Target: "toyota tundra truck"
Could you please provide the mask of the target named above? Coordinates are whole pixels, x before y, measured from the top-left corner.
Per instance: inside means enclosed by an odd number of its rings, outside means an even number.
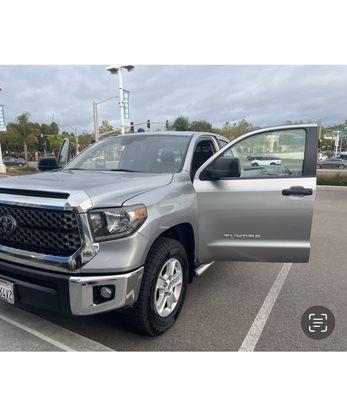
[[[250,132],[231,141],[214,133],[170,132],[131,134],[109,137],[95,143],[70,160],[70,142],[65,138],[58,159],[42,159],[39,163],[40,172],[30,175],[5,178],[0,181],[0,299],[8,303],[42,308],[69,315],[82,316],[119,310],[135,328],[150,336],[160,335],[174,324],[182,308],[188,284],[216,262],[235,261],[306,263],[309,259],[311,226],[316,185],[317,126],[310,124],[271,127]],[[281,157],[282,172],[275,175],[262,168],[255,174],[249,164],[249,157],[255,154],[265,157],[274,153],[274,142]]]

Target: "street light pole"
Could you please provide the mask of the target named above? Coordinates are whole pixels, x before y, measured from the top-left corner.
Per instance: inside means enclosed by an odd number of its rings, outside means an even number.
[[[123,97],[124,91],[123,93],[124,87],[123,76],[122,71],[122,67],[120,67],[118,72],[119,88],[119,97],[120,113],[121,133],[123,136],[125,133],[125,127],[124,108],[125,107],[124,100],[124,95]]]
[[[80,153],[79,148],[79,141],[78,136],[79,135],[75,134],[76,146],[76,155],[78,155]]]
[[[1,140],[0,143],[0,173],[6,173],[6,166],[7,165],[3,164],[2,151],[1,144]],[[1,93],[2,89],[0,86],[0,91]]]
[[[125,133],[125,120],[124,111],[125,107],[124,98],[124,84],[123,80],[122,69],[126,69],[128,72],[136,68],[132,65],[114,65],[107,68],[106,69],[112,74],[118,74],[119,80],[118,78],[119,88],[119,96],[120,114],[121,134],[124,135]]]
[[[94,127],[94,131],[95,141],[97,142],[99,139],[99,133],[98,116],[97,107],[97,103],[94,99],[93,101],[93,113]]]
[[[318,122],[319,122],[319,139],[321,142],[321,138],[322,126],[322,121],[320,118]]]

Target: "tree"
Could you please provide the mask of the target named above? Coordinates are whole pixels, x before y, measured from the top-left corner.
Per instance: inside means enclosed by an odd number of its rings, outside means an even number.
[[[94,135],[93,134],[89,134],[85,133],[78,136],[79,143],[79,147],[81,151],[82,150],[87,147],[92,143],[95,141]]]
[[[235,123],[231,124],[228,122],[225,123],[222,129],[221,133],[222,135],[227,137],[232,140],[233,139],[245,133],[252,131],[252,130],[256,128],[250,123],[244,119],[243,119]]]
[[[208,121],[204,120],[200,120],[196,121],[193,121],[190,125],[189,130],[196,132],[212,132],[213,128],[211,124]]]
[[[28,167],[28,143],[30,143],[31,144],[33,140],[32,135],[31,128],[29,124],[30,113],[26,112],[17,117],[16,120],[18,125],[17,129],[21,136],[23,144],[26,164]]]
[[[176,131],[188,131],[189,129],[189,121],[187,117],[181,116],[177,118],[176,119],[173,124],[173,129]]]
[[[57,155],[63,140],[63,137],[59,135],[51,135],[47,136],[45,141],[46,145],[46,149],[50,155]]]
[[[42,123],[40,127],[41,132],[43,136],[48,136],[50,133],[50,126],[48,124],[44,123]]]
[[[57,124],[58,123],[52,122],[49,127],[49,133],[52,135],[58,135],[59,133],[59,128]]]
[[[107,133],[105,132],[113,131],[114,129],[114,128],[107,120],[103,120],[101,126],[99,128],[99,133]]]
[[[1,142],[2,148],[5,153],[9,152],[10,153],[20,153],[23,149],[22,142],[22,138],[16,127],[17,124],[12,123],[8,123],[10,124],[7,124],[7,131],[1,135]]]

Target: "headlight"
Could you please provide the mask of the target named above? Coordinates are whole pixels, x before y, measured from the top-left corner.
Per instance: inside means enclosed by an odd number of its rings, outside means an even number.
[[[131,207],[126,207],[102,209],[94,210],[89,212],[89,216],[90,226],[95,240],[100,241],[109,240],[129,236],[139,228],[147,218],[147,209],[143,204]]]

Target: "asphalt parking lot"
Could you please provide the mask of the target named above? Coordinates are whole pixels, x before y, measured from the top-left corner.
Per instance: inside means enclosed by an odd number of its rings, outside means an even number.
[[[346,260],[347,188],[320,187],[317,191],[317,196],[312,235],[312,246],[310,264],[224,263],[216,263],[189,287],[185,305],[178,321],[167,333],[157,338],[143,337],[130,331],[116,313],[82,318],[70,318],[35,309],[18,309],[5,303],[0,303],[0,350],[56,351],[83,350],[148,351],[237,351],[241,348],[258,351],[329,351],[347,351],[347,264]],[[307,308],[316,305],[327,306],[335,315],[336,325],[334,332],[327,339],[317,340],[307,338],[301,328],[301,316]]]

